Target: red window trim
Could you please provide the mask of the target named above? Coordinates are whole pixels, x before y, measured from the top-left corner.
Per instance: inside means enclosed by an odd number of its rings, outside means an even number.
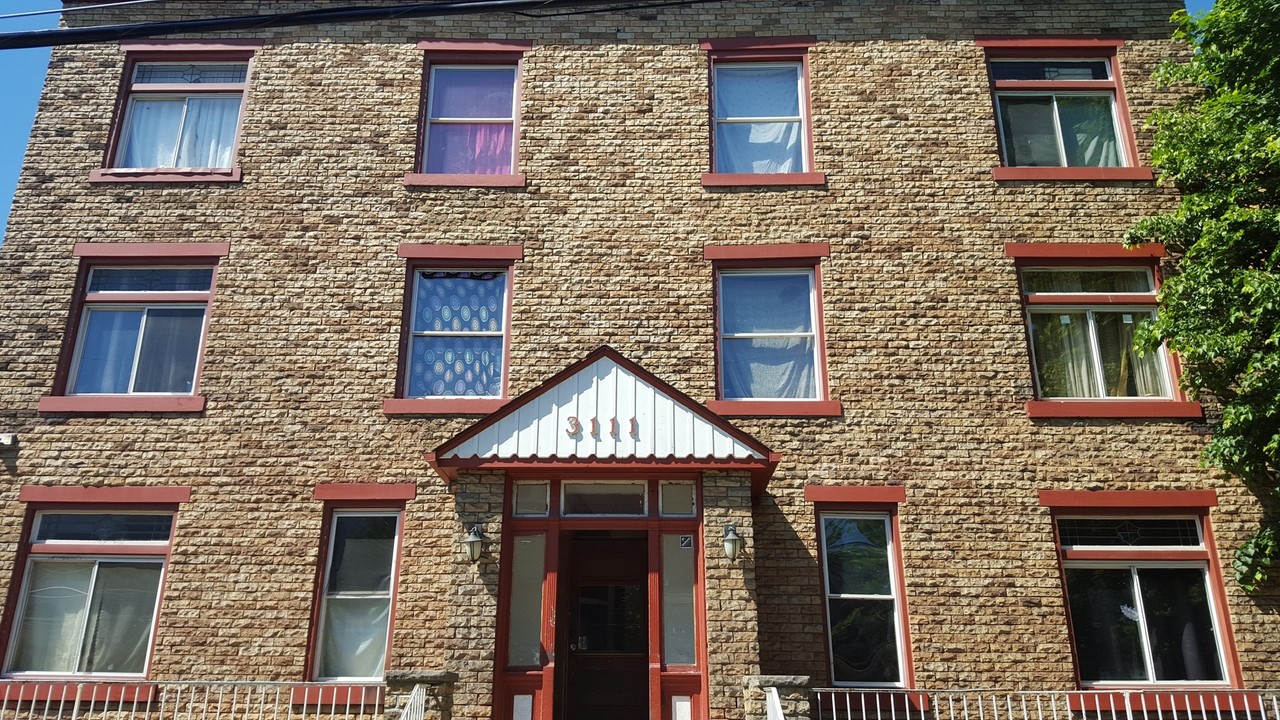
[[[706,405],[711,411],[726,417],[838,417],[843,415],[842,403],[832,399],[828,366],[821,267],[822,259],[830,256],[830,243],[786,243],[788,244],[738,245],[706,244],[703,248],[703,257],[713,263],[714,328],[717,387],[717,398],[708,401]],[[725,399],[719,396],[723,387],[721,371],[719,274],[721,270],[755,269],[812,269],[815,297],[815,340],[818,344],[817,368],[822,388],[822,396],[812,399]]]
[[[512,310],[514,306],[515,273],[514,264],[524,258],[523,244],[501,245],[461,245],[401,243],[397,251],[398,256],[407,259],[396,384],[396,397],[383,399],[382,410],[385,415],[486,415],[498,410],[509,402]],[[503,347],[503,388],[501,397],[474,398],[458,397],[427,398],[403,397],[408,382],[407,367],[412,338],[411,322],[415,274],[421,268],[467,268],[492,269],[507,273],[506,320]]]
[[[245,114],[249,99],[249,90],[253,77],[255,55],[266,43],[260,39],[229,40],[204,42],[185,40],[153,40],[122,42],[119,46],[126,54],[115,103],[106,148],[100,168],[91,171],[87,180],[91,183],[239,183],[243,175],[237,164]],[[133,87],[132,79],[135,67],[141,62],[194,61],[200,60],[227,61],[242,60],[248,64],[245,80],[241,83],[228,84],[227,91],[233,86],[241,92],[241,104],[230,155],[232,166],[224,168],[118,168],[114,166],[121,139],[126,110],[131,96],[140,92]],[[195,92],[218,92],[222,86],[213,87],[194,88]],[[184,91],[192,92],[193,88],[184,87]]]
[[[73,245],[72,256],[81,259],[73,289],[71,307],[66,320],[62,344],[51,393],[40,398],[36,412],[54,414],[175,413],[202,413],[206,406],[206,399],[199,391],[221,259],[229,255],[230,243],[100,243],[80,242]],[[209,291],[178,296],[170,295],[165,300],[171,302],[204,302],[206,316],[200,340],[200,352],[196,362],[192,393],[187,395],[115,394],[70,395],[67,389],[85,306],[95,299],[86,290],[91,269],[98,267],[148,265],[209,266],[213,271]],[[116,296],[115,301],[131,301],[128,297]]]
[[[527,183],[526,174],[519,172],[523,71],[523,57],[532,47],[532,41],[503,40],[431,39],[418,41],[418,48],[424,51],[424,59],[418,122],[418,141],[416,145],[413,171],[404,174],[403,183],[406,187],[465,187],[524,188]],[[512,172],[489,175],[471,174],[429,173],[424,171],[425,149],[429,128],[428,106],[430,95],[429,82],[432,64],[489,64],[515,66],[515,76],[513,92],[512,141]]]
[[[906,502],[906,486],[857,486],[805,485],[804,490],[804,497],[807,502],[818,504],[901,504]]]
[[[862,487],[805,485],[805,499],[814,505],[814,535],[819,545],[819,566],[817,570],[818,592],[821,599],[826,667],[830,686],[836,685],[832,663],[830,622],[824,558],[822,517],[824,513],[834,514],[863,512],[887,515],[891,526],[894,553],[893,566],[898,593],[894,598],[896,612],[900,615],[902,666],[903,674],[900,687],[884,688],[866,688],[862,695],[871,708],[888,699],[889,706],[884,709],[904,709],[917,706],[901,692],[915,687],[910,615],[902,549],[902,537],[899,515],[899,505],[905,502],[905,486]],[[928,710],[928,699],[923,698],[921,710]],[[841,687],[857,688],[846,685]]]
[[[708,143],[710,171],[702,174],[700,180],[702,187],[771,187],[804,186],[821,187],[827,184],[826,174],[816,170],[809,60],[809,49],[817,45],[816,36],[787,36],[783,37],[703,39],[698,45],[708,54]],[[784,173],[722,173],[715,170],[715,99],[714,89],[717,64],[765,62],[770,61],[790,61],[800,63],[801,119],[805,141],[804,168],[800,172]]]
[[[355,501],[370,501],[374,502],[389,501],[406,502],[415,499],[417,487],[415,483],[326,483],[314,485],[313,496],[315,500],[340,502]]]
[[[1118,510],[1127,515],[1135,514],[1134,508],[1154,509],[1205,509],[1218,506],[1216,490],[1191,490],[1187,491],[1159,490],[1136,491],[1040,490],[1038,494],[1040,506],[1052,509],[1055,513],[1097,509]],[[1141,514],[1152,514],[1148,511]]]
[[[164,505],[175,505],[190,502],[192,486],[166,486],[146,487],[132,486],[108,487],[23,485],[19,492],[19,502],[28,503],[77,504],[100,505],[104,504],[121,505],[157,504]]]
[[[399,580],[401,574],[405,532],[406,499],[364,499],[356,500],[341,499],[325,500],[312,594],[313,600],[307,637],[304,677],[310,682],[317,675],[320,648],[318,644],[325,588],[326,574],[330,560],[330,541],[335,514],[342,511],[394,512],[398,514],[396,546],[393,561],[393,571],[383,671],[389,669],[392,665]],[[380,681],[321,681],[314,681],[333,686],[334,692],[313,702],[303,702],[307,686],[294,687],[290,695],[294,705],[302,704],[323,706],[328,705],[338,706],[342,697],[350,697],[350,693],[372,686],[380,686]],[[321,487],[331,487],[317,484],[315,491],[318,495]],[[343,688],[347,690],[347,696],[340,695]],[[354,485],[376,486],[372,484],[359,483]]]
[[[1131,400],[1122,398],[1081,400],[1068,399],[1032,400],[1026,402],[1025,409],[1028,417],[1032,419],[1087,418],[1116,419],[1201,419],[1204,415],[1201,403],[1174,399],[1150,400]]]
[[[1123,40],[1106,38],[1036,37],[979,37],[975,43],[984,50],[989,66],[991,59],[1036,58],[1100,58],[1109,61],[1112,75],[1111,80],[1078,82],[1044,81],[990,81],[994,122],[998,122],[996,112],[996,98],[998,90],[1053,90],[1090,89],[1106,90],[1113,94],[1116,110],[1118,139],[1128,164],[1122,167],[1070,167],[1008,166],[1004,164],[1003,140],[1000,128],[996,127],[1001,161],[992,170],[993,180],[1000,182],[1114,181],[1151,182],[1155,176],[1153,169],[1139,163],[1134,125],[1126,97],[1118,51],[1125,44]]]

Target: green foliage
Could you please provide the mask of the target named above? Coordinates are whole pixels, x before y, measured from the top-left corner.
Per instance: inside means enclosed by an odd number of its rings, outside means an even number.
[[[1236,551],[1233,566],[1238,583],[1248,592],[1253,592],[1268,579],[1268,571],[1277,559],[1278,550],[1275,529],[1270,526],[1258,532]]]
[[[1212,10],[1196,19],[1183,12],[1175,13],[1176,37],[1191,42],[1196,51],[1189,61],[1164,64],[1157,74],[1162,81],[1189,90],[1175,107],[1155,113],[1152,122],[1157,132],[1151,157],[1163,180],[1174,182],[1185,195],[1176,211],[1141,221],[1126,234],[1126,243],[1162,242],[1168,247],[1174,264],[1161,289],[1159,317],[1140,330],[1138,342],[1148,350],[1163,342],[1180,356],[1183,385],[1193,397],[1208,395],[1220,400],[1224,412],[1204,455],[1209,464],[1241,477],[1268,506],[1280,501],[1280,35],[1280,0],[1219,0]],[[1254,589],[1266,576],[1265,567],[1275,556],[1274,533],[1268,529],[1256,536],[1237,556],[1237,577],[1243,588]]]

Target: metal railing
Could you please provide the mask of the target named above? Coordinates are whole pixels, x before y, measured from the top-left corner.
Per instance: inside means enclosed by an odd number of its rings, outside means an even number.
[[[811,720],[841,720],[873,718],[877,720],[1280,720],[1280,690],[1150,690],[1080,691],[1070,692],[977,690],[959,691],[874,691],[845,688],[814,689],[814,705],[811,711]]]
[[[135,682],[19,681],[0,681],[0,720],[380,720],[385,692],[381,685],[339,685],[324,683],[230,682]]]

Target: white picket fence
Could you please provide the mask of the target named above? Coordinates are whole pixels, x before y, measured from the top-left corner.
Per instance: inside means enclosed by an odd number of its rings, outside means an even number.
[[[814,704],[810,713],[812,720],[843,720],[873,718],[877,720],[1280,720],[1280,690],[1088,691],[1058,692],[978,690],[958,691],[873,691],[839,688],[814,690]]]
[[[316,683],[212,682],[62,682],[2,681],[0,685],[0,720],[381,720],[384,692],[381,686],[340,686]]]

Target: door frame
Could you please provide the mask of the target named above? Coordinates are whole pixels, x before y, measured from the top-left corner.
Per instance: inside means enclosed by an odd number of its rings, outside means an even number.
[[[604,467],[588,472],[559,473],[508,473],[505,484],[494,662],[492,720],[519,720],[513,708],[518,695],[529,699],[530,713],[527,720],[555,720],[561,669],[556,666],[556,650],[559,637],[559,604],[563,582],[561,566],[571,532],[596,529],[644,531],[648,554],[649,720],[672,720],[672,705],[676,697],[688,697],[690,720],[706,720],[709,712],[705,582],[705,552],[701,472],[616,472]],[[661,538],[664,534],[691,534],[695,554],[693,584],[695,665],[662,666],[663,637],[662,566]],[[516,537],[541,534],[545,539],[541,613],[541,667],[508,667],[512,579],[512,548]],[[565,480],[590,482],[645,481],[647,499],[645,516],[561,516],[560,483]],[[695,507],[693,516],[672,517],[659,515],[660,484],[673,481],[693,483]],[[514,516],[514,488],[517,483],[548,483],[548,513],[540,517]]]

